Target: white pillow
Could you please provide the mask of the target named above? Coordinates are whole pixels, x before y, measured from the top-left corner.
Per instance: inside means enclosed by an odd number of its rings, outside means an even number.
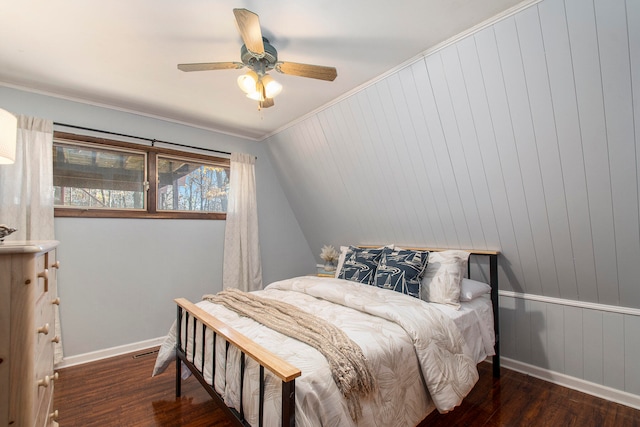
[[[470,301],[480,296],[491,293],[491,286],[485,283],[465,278],[463,278],[461,284],[460,301]]]
[[[467,269],[467,265],[469,256],[469,252],[458,250],[448,250],[439,252],[430,252],[428,264],[421,283],[421,299],[426,301],[449,305],[456,309],[460,308],[460,285]]]

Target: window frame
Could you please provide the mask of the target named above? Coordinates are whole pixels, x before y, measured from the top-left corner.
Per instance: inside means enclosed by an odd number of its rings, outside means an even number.
[[[146,167],[148,184],[146,194],[146,210],[106,209],[96,209],[76,207],[54,207],[54,217],[113,218],[162,219],[191,219],[226,220],[226,212],[196,212],[174,211],[157,211],[157,184],[158,180],[157,167],[157,159],[158,155],[182,158],[184,160],[217,164],[230,170],[230,159],[186,151],[170,149],[153,145],[145,145],[83,135],[54,131],[53,139],[54,143],[58,142],[85,143],[89,145],[99,145],[105,148],[132,150],[146,153],[147,161]]]

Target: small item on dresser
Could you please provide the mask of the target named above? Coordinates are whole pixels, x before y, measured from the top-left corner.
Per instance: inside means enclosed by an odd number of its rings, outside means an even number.
[[[0,224],[0,244],[4,243],[4,238],[18,230],[15,229],[10,227],[5,224]]]

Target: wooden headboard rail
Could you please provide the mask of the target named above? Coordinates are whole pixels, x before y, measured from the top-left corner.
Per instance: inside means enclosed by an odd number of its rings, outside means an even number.
[[[493,250],[487,250],[465,249],[443,248],[414,247],[399,245],[394,245],[401,249],[411,250],[416,250],[434,252],[439,252],[451,250],[461,250],[469,253],[473,255],[499,255],[501,251]],[[357,247],[364,248],[379,248],[385,245],[357,245]]]
[[[499,298],[498,293],[499,289],[498,282],[498,257],[501,251],[493,250],[459,249],[464,251],[469,252],[471,256],[485,257],[489,257],[489,284],[491,287],[491,297],[493,312],[495,340],[494,348],[495,354],[492,359],[493,372],[493,376],[497,378],[500,376],[500,355],[499,312]],[[454,249],[452,248],[437,248],[415,247],[407,247],[400,245],[394,245],[400,248],[408,250],[414,250],[434,252],[440,252]],[[385,245],[356,245],[361,248],[379,248]],[[467,273],[467,277],[471,278],[471,263],[468,263]]]

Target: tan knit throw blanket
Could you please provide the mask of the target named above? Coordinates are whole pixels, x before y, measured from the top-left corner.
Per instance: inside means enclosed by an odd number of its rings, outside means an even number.
[[[356,422],[362,412],[359,398],[365,397],[376,390],[377,386],[360,347],[355,343],[341,330],[323,319],[319,318],[292,305],[277,300],[259,297],[253,294],[234,289],[227,289],[215,295],[204,295],[203,299],[223,306],[239,314],[250,318],[276,331],[310,345],[324,355],[328,362],[335,382],[348,404],[351,417]]]

